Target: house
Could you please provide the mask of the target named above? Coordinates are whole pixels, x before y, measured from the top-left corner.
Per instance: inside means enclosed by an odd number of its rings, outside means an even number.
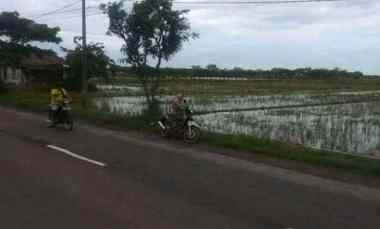
[[[64,60],[61,58],[54,55],[39,55],[31,54],[29,57],[22,59],[18,67],[10,66],[0,62],[0,77],[5,83],[17,85],[24,85],[30,83],[50,83],[58,81],[63,79],[64,73]]]

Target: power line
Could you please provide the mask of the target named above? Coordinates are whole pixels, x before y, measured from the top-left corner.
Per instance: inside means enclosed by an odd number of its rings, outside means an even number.
[[[190,4],[211,5],[219,5],[217,4],[224,5],[235,5],[254,4],[258,5],[273,4],[286,4],[307,3],[311,3],[328,2],[332,2],[347,1],[345,0],[269,0],[267,1],[173,1],[173,4]]]
[[[348,1],[346,0],[270,0],[266,1],[260,0],[262,1],[173,1],[173,4],[189,4],[210,5],[235,5],[254,4],[258,5],[273,4],[286,4],[307,3],[312,3],[331,2]],[[46,16],[54,14],[62,14],[67,12],[80,11],[81,9],[82,8],[78,8],[67,10],[61,11],[64,9],[68,8],[77,4],[81,1],[80,0],[73,3],[64,6],[55,10],[38,15],[36,19]],[[88,6],[90,7],[86,7],[86,9],[98,9],[98,6]],[[134,3],[137,1],[126,1],[129,3]]]
[[[333,2],[337,2],[348,1],[346,0],[271,0],[265,1],[262,0],[258,1],[173,1],[173,4],[196,5],[261,5],[272,4],[270,5],[279,4],[295,4],[310,3]],[[64,6],[55,10],[48,12],[42,14],[36,17],[35,20],[40,18],[49,16],[54,15],[66,15],[70,14],[70,16],[76,16],[72,14],[81,12],[82,8],[66,9],[77,4],[82,0],[80,0],[73,3]],[[85,10],[94,10],[93,13],[97,13],[95,11],[99,10],[98,6],[88,6]],[[128,1],[128,3],[133,3],[136,1]],[[96,15],[100,15],[101,13],[97,14],[93,14],[91,16]]]
[[[52,12],[43,14],[36,18],[34,19],[38,19],[40,18],[49,16],[54,15],[60,15],[64,14],[62,15],[73,13],[80,13],[82,9],[80,8],[76,8],[72,9],[69,9],[57,12]],[[91,10],[98,9],[98,7],[86,7],[86,10]]]
[[[81,3],[81,0],[77,0],[79,1],[76,1],[72,3],[65,5],[59,8],[45,13],[39,15],[34,19],[38,19],[46,15],[53,14],[65,9],[66,9],[75,5],[79,3],[80,1]]]
[[[38,18],[46,15],[47,14],[49,15],[54,13],[59,12],[64,9],[66,9],[70,7],[74,6],[82,1],[80,0],[78,0],[74,2],[63,6],[53,10],[49,11],[45,13],[39,13],[33,14],[33,13],[29,16],[32,17],[38,17],[35,19],[39,19]],[[98,6],[89,6],[93,8],[98,8]],[[80,7],[79,9],[81,9]]]
[[[56,18],[50,19],[54,21],[56,19],[60,20],[61,21],[71,20],[76,19],[81,19],[82,17],[82,15],[78,14],[77,15],[73,14],[73,15],[66,16],[63,18]],[[89,17],[101,15],[105,15],[102,13],[97,12],[99,13],[97,13],[93,12],[95,13],[90,13],[86,15],[87,19]]]

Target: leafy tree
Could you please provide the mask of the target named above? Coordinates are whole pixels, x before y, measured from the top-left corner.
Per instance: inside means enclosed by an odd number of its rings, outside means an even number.
[[[212,64],[210,64],[206,66],[206,69],[211,72],[217,72],[219,70],[217,66],[218,65]]]
[[[7,64],[12,65],[17,65],[20,63],[21,59],[28,56],[32,53],[39,55],[46,54],[54,54],[54,52],[37,48],[30,45],[29,42],[37,41],[40,42],[47,42],[60,43],[61,39],[57,35],[60,30],[58,27],[50,28],[44,24],[38,24],[31,20],[25,18],[21,18],[17,12],[2,12],[0,15],[0,57],[1,61]]]
[[[360,79],[364,78],[364,74],[362,72],[356,71],[352,73],[352,76],[356,79]]]
[[[105,54],[104,47],[103,43],[94,43],[92,42],[87,45],[87,62],[88,74],[89,78],[94,77],[101,77],[107,79],[109,78],[115,64],[113,60]],[[82,37],[75,37],[74,42],[76,45],[75,49],[73,50],[62,48],[63,51],[67,52],[65,62],[69,67],[70,69],[68,77],[65,81],[67,87],[73,89],[80,89],[82,84],[81,76],[82,70],[81,59],[82,61],[82,51],[83,49],[81,43]]]
[[[18,12],[2,12],[0,15],[0,37],[6,37],[9,42],[12,43],[25,44],[32,41],[46,42],[50,42],[57,43],[61,42],[61,38],[57,37],[57,33],[60,31],[59,27],[49,28],[48,25],[35,23],[34,21],[24,18],[20,18]]]
[[[200,70],[203,68],[199,65],[193,65],[191,68],[194,70]]]
[[[132,10],[128,12],[123,9],[124,1],[114,2],[106,4],[102,4],[100,8],[110,18],[108,32],[109,35],[115,35],[123,40],[124,43],[121,50],[126,57],[123,61],[131,66],[141,81],[144,88],[146,98],[149,106],[155,105],[156,101],[155,97],[159,88],[160,76],[160,69],[162,61],[167,61],[182,48],[183,42],[197,37],[197,34],[190,32],[190,26],[185,14],[189,12],[188,10],[174,10],[172,7],[172,0],[143,0],[134,3]]]
[[[196,77],[200,77],[201,73],[202,75],[202,70],[203,70],[201,66],[199,65],[193,65],[191,68],[192,71],[190,72],[192,73],[191,76],[192,78]]]
[[[237,72],[242,72],[245,70],[243,68],[239,67],[235,67],[231,70]]]

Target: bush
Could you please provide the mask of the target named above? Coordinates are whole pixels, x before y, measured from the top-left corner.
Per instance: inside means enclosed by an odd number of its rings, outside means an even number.
[[[0,93],[5,93],[7,91],[7,87],[5,83],[4,83],[2,79],[0,79]]]
[[[64,85],[66,89],[74,91],[81,91],[82,85],[82,83],[81,78],[77,77],[69,77],[64,80]],[[95,84],[91,82],[88,82],[88,91],[91,92],[96,92],[97,90],[97,88]]]

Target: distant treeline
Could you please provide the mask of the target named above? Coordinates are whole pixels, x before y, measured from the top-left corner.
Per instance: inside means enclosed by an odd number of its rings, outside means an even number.
[[[270,70],[247,70],[239,68],[227,69],[220,69],[213,65],[209,65],[205,68],[194,66],[191,68],[163,68],[159,71],[161,75],[166,78],[202,79],[234,80],[243,79],[247,80],[250,79],[318,79],[322,80],[333,79],[380,79],[380,76],[374,75],[366,75],[359,71],[351,72],[337,68],[333,69],[323,69],[301,68],[292,70],[283,68],[274,68]],[[123,67],[119,66],[118,69],[119,75],[126,75],[130,76],[134,74],[131,69],[127,67]]]

